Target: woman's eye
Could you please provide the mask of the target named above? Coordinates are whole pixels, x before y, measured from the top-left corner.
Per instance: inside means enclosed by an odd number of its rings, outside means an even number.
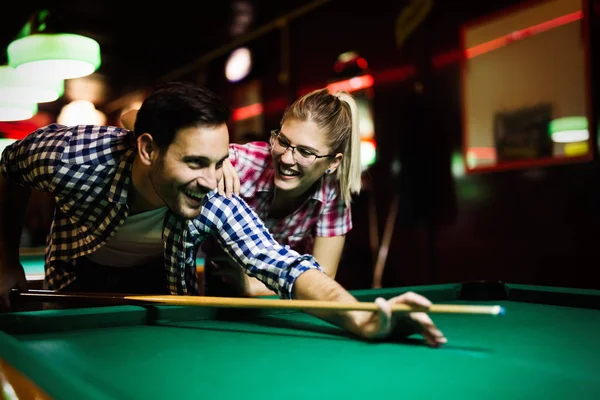
[[[306,157],[310,157],[314,155],[315,154],[310,151],[306,150],[306,149],[299,148],[297,149],[301,155]]]

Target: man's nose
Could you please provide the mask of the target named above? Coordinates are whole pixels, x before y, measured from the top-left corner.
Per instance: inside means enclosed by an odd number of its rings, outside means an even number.
[[[216,168],[211,167],[203,170],[201,175],[196,179],[199,185],[211,190],[215,189],[217,187],[218,181],[220,178],[217,173]]]

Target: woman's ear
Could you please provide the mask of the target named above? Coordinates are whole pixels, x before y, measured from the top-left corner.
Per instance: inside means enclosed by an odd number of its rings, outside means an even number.
[[[327,172],[329,174],[333,174],[336,170],[342,161],[343,155],[342,153],[338,153],[335,157],[333,161],[331,161],[328,167]]]
[[[154,144],[152,136],[148,133],[144,133],[136,138],[138,155],[144,165],[151,166],[153,162],[156,157],[158,150]]]

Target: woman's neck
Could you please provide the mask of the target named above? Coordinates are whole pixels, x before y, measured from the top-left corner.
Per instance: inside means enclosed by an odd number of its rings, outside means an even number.
[[[302,206],[310,196],[311,190],[308,190],[298,196],[285,191],[278,190],[275,188],[273,200],[269,209],[269,217],[275,218],[277,219],[285,217],[291,214]]]

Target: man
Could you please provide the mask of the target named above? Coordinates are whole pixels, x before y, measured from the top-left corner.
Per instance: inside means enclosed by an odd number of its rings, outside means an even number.
[[[51,192],[55,198],[56,208],[46,252],[46,287],[57,291],[143,293],[165,293],[195,296],[198,292],[194,261],[196,252],[203,239],[214,234],[222,247],[244,267],[249,275],[258,278],[282,298],[356,302],[355,298],[325,274],[312,256],[299,254],[275,242],[255,213],[238,197],[227,198],[216,194],[217,182],[221,179],[223,162],[228,156],[228,132],[226,124],[231,113],[214,93],[191,84],[179,82],[166,85],[149,96],[138,111],[134,131],[108,126],[83,126],[67,127],[53,124],[36,131],[5,149],[0,162],[0,291],[4,307],[8,306],[8,295],[13,288],[25,289],[25,275],[19,260],[19,238],[30,188]],[[429,301],[413,292],[388,301],[378,298],[379,312],[320,312],[314,314],[364,339],[376,339],[388,336],[399,321],[404,334],[421,332],[430,345],[437,346],[447,341],[425,313],[414,313],[397,321],[391,314],[390,303],[401,303],[429,307]]]

